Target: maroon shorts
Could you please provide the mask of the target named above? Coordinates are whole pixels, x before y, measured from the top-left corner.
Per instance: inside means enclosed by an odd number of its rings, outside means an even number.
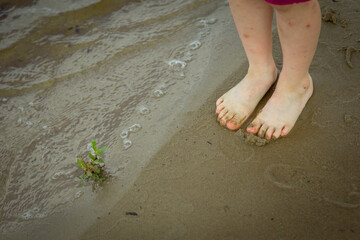
[[[267,2],[271,4],[278,5],[287,5],[297,3],[307,2],[311,0],[264,0]]]

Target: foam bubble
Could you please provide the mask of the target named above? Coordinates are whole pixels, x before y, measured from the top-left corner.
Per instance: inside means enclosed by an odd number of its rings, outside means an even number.
[[[208,25],[209,24],[213,24],[217,22],[217,18],[209,18],[211,19],[207,20]]]
[[[45,218],[47,216],[46,212],[41,212],[43,213],[37,213],[35,216],[35,218]]]
[[[144,106],[141,106],[139,109],[140,114],[145,115],[146,115],[150,113],[150,109]]]
[[[154,97],[159,98],[165,95],[165,94],[162,90],[158,89],[156,89],[153,93]]]
[[[175,71],[180,71],[186,67],[186,62],[180,60],[174,59],[169,61],[168,60],[168,65]]]
[[[26,211],[28,212],[23,213],[21,217],[26,220],[31,219],[33,216],[33,214],[31,210]]]
[[[186,52],[185,53],[183,59],[185,62],[190,62],[192,60],[193,56],[192,52],[188,51]]]
[[[75,199],[76,199],[80,198],[83,194],[83,192],[81,190],[75,193]]]
[[[65,175],[67,174],[63,171],[58,171],[60,172],[56,172],[51,178],[54,180],[55,180],[64,175]]]
[[[120,133],[120,137],[124,139],[128,137],[129,135],[129,131],[126,129],[124,130]]]
[[[135,133],[141,130],[142,126],[139,124],[137,123],[135,124],[130,127],[129,128],[129,132],[134,133]]]
[[[217,22],[217,19],[216,18],[212,18],[210,19],[206,20],[208,19],[201,19],[199,22],[204,25],[211,24],[213,24]]]
[[[195,50],[201,47],[202,43],[199,41],[198,40],[191,42],[189,45],[191,50]]]
[[[35,207],[31,210],[35,213],[37,213],[41,210],[37,207]]]
[[[128,149],[132,146],[132,141],[130,139],[126,138],[124,140],[123,138],[123,143],[125,150]]]

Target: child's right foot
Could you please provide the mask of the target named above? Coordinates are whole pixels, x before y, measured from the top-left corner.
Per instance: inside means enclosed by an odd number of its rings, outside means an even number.
[[[249,117],[259,102],[275,81],[277,77],[277,70],[274,64],[272,67],[265,67],[261,69],[249,69],[248,74],[234,87],[227,92],[221,97],[217,100],[216,105],[216,113],[218,116],[218,120],[220,124],[227,127],[228,129],[233,130],[240,128],[241,124]]]

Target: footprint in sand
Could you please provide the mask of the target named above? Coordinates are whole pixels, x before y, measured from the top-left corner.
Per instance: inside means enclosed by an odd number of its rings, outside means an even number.
[[[255,154],[254,147],[246,144],[241,139],[237,137],[234,137],[229,140],[225,140],[230,138],[224,138],[223,141],[220,141],[220,149],[224,155],[233,161],[238,162],[244,163],[248,162],[253,158]]]
[[[268,181],[269,181],[277,187],[281,189],[287,190],[302,191],[314,196],[319,197],[325,201],[347,209],[351,209],[360,207],[360,179],[351,179],[351,177],[346,176],[335,170],[331,171],[323,170],[316,171],[297,166],[293,166],[285,164],[274,164],[267,167],[264,174]]]

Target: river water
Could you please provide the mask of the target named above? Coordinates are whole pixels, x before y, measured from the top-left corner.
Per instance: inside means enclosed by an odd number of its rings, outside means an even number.
[[[80,187],[77,177],[82,175],[76,164],[76,157],[86,157],[89,142],[95,138],[100,146],[107,146],[104,156],[107,167],[114,178],[104,185],[111,185],[116,193],[111,195],[114,199],[129,185],[152,154],[171,131],[168,126],[169,120],[177,117],[183,105],[183,95],[191,91],[197,83],[198,69],[208,56],[199,52],[211,34],[212,26],[219,21],[210,14],[227,4],[223,1],[193,0],[178,1],[172,0],[144,1],[94,0],[69,0],[63,1],[39,0],[33,1],[4,2],[0,4],[0,114],[1,128],[0,149],[2,158],[0,168],[0,191],[1,211],[0,230],[4,233],[23,231],[24,227],[70,209],[77,209],[81,206],[91,206],[99,196],[90,183]],[[125,133],[134,123],[141,127],[139,131]]]

